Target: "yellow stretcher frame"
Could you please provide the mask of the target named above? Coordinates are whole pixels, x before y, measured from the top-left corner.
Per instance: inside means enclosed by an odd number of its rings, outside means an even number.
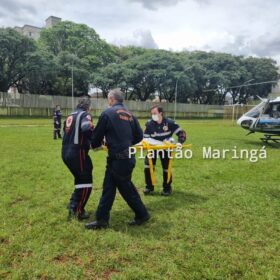
[[[153,150],[172,150],[171,157],[169,160],[168,169],[167,173],[168,171],[167,183],[169,183],[171,179],[172,170],[172,166],[174,150],[175,149],[177,148],[176,144],[172,143],[168,141],[164,141],[163,144],[164,145],[152,145],[147,141],[145,139],[143,140],[142,141],[140,145],[133,146],[140,149],[148,150],[146,151]],[[150,172],[152,185],[155,186],[156,182],[156,178],[154,170],[153,162],[151,157],[148,157],[149,168]],[[183,146],[182,144],[182,149],[185,148],[189,148],[193,145],[191,144],[184,144]]]
[[[168,173],[167,183],[169,183],[171,179],[174,150],[177,148],[176,144],[172,143],[168,141],[163,141],[163,145],[154,145],[150,144],[147,140],[143,139],[139,144],[132,146],[139,150],[141,149],[149,151],[154,150],[171,150],[171,157],[169,161],[167,173]],[[154,170],[153,162],[151,157],[148,157],[149,168],[150,172],[152,185],[155,186],[156,182],[156,178]],[[191,144],[183,144],[181,149],[185,148],[189,148],[193,145]],[[101,147],[94,150],[107,150],[107,146],[103,146]]]

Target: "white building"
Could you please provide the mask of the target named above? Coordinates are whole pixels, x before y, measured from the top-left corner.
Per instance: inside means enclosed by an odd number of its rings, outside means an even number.
[[[38,27],[26,24],[22,27],[18,27],[18,26],[14,28],[15,30],[24,35],[35,40],[36,40],[40,37],[40,33],[42,29],[47,28],[51,28],[58,23],[61,22],[61,18],[50,16],[45,21],[45,26],[43,27]]]

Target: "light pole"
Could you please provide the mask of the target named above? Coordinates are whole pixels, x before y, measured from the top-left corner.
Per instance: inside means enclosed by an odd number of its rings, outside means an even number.
[[[177,90],[178,82],[179,78],[177,78],[175,88],[175,93],[174,108],[174,120],[176,120],[176,116],[177,106]]]

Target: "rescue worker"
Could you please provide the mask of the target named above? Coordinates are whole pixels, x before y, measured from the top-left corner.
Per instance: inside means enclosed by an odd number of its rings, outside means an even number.
[[[129,151],[129,147],[141,141],[143,137],[143,133],[138,121],[127,109],[123,104],[123,97],[120,89],[112,89],[108,95],[108,102],[110,107],[102,113],[94,130],[91,144],[93,148],[100,147],[105,136],[108,149],[107,163],[103,185],[103,190],[96,213],[96,221],[85,225],[87,229],[96,229],[105,228],[109,226],[110,211],[114,202],[116,193],[117,188],[123,198],[134,212],[136,216],[128,225],[140,225],[149,220],[150,216],[139,195],[134,185],[131,180],[133,170],[136,162],[135,157],[130,155]]]
[[[89,218],[89,216],[85,210],[85,206],[90,196],[92,189],[92,171],[93,167],[91,159],[88,154],[93,130],[92,118],[89,113],[90,109],[90,98],[85,97],[80,99],[75,111],[69,115],[64,123],[64,133],[62,145],[62,159],[74,177],[74,191],[70,199],[69,206],[69,218],[77,218],[81,220]]]
[[[55,109],[53,111],[54,130],[54,139],[61,138],[62,138],[61,135],[60,131],[61,129],[61,117],[62,115],[61,110],[59,105],[56,105]]]
[[[182,145],[186,139],[186,135],[185,131],[181,129],[179,125],[170,118],[165,118],[164,115],[163,108],[156,105],[151,108],[151,113],[152,119],[146,123],[146,127],[144,133],[144,138],[150,138],[161,141],[167,140],[172,137],[175,133],[178,137],[178,142],[177,147],[182,147]],[[161,163],[163,170],[163,190],[161,193],[162,195],[167,196],[171,195],[172,191],[172,185],[171,187],[172,179],[172,174],[169,183],[168,180],[168,175],[169,155],[168,151],[163,151],[158,153],[154,153],[152,160],[153,168],[155,167],[158,155],[160,157]],[[146,155],[145,162],[145,167],[144,171],[145,177],[146,187],[144,190],[144,195],[153,194],[154,192],[154,187],[152,184],[151,173],[150,175],[149,160]]]

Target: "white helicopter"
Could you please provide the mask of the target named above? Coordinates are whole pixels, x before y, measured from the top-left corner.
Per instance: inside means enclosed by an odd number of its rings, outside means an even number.
[[[260,98],[262,102],[256,106],[243,115],[237,120],[237,124],[243,128],[250,131],[247,135],[256,132],[264,133],[264,137],[260,138],[264,142],[272,141],[276,143],[280,143],[280,97],[276,97],[278,98],[272,100],[268,99],[264,99]]]

